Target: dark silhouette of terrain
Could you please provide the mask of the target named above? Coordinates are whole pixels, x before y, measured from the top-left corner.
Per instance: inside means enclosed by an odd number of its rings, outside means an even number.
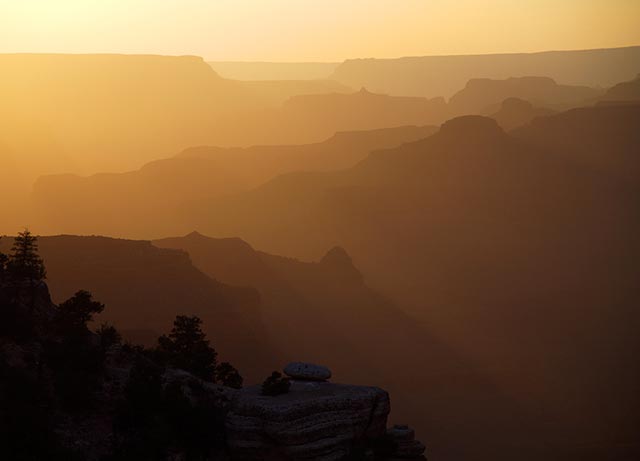
[[[41,228],[57,233],[94,233],[140,237],[165,235],[184,230],[181,207],[185,202],[250,190],[278,175],[294,171],[330,171],[353,166],[374,149],[393,147],[429,136],[438,129],[431,126],[416,127],[406,126],[394,128],[356,132],[340,132],[323,142],[305,145],[259,146],[240,148],[200,147],[188,149],[174,157],[149,163],[139,170],[121,174],[102,174],[86,177],[63,175],[40,178],[35,185],[33,199]]]
[[[407,125],[415,125],[436,124],[444,120],[447,115],[446,103],[443,98],[428,99],[424,98],[399,97],[369,92],[364,87],[358,92],[346,95],[341,94],[319,95],[301,95],[292,98],[284,104],[283,111],[287,120],[303,126],[311,123],[323,125],[329,134],[342,130],[357,130],[376,129]]]
[[[57,305],[52,302],[46,283],[46,269],[39,255],[37,238],[27,230],[18,234],[8,255],[0,252],[0,429],[3,457],[12,460],[42,459],[57,460],[96,460],[165,459],[176,456],[192,459],[226,459],[226,431],[224,425],[232,398],[242,386],[242,377],[229,362],[218,362],[218,354],[202,330],[202,321],[198,317],[176,316],[170,333],[161,336],[149,349],[124,343],[117,329],[104,323],[97,329],[91,323],[105,311],[105,306],[86,290],[77,290],[73,296]]]
[[[487,115],[493,113],[503,101],[509,98],[518,98],[528,101],[536,106],[559,109],[566,109],[584,105],[588,102],[594,100],[602,94],[601,90],[580,86],[558,85],[553,79],[545,77],[522,77],[502,80],[480,79],[472,79],[468,81],[465,87],[450,98],[449,102],[450,110],[457,115]]]
[[[640,67],[640,46],[620,48],[566,51],[553,51],[532,53],[444,56],[407,57],[394,59],[357,59],[347,60],[336,69],[331,78],[354,88],[365,86],[373,91],[398,95],[431,97],[442,96],[448,98],[465,85],[468,80],[475,78],[501,79],[537,75],[549,77],[562,84],[598,87],[609,87],[621,81],[629,80],[637,74]]]
[[[204,326],[218,353],[235,364],[255,382],[255,371],[288,357],[299,359],[305,354],[331,362],[337,380],[388,386],[401,392],[391,418],[402,421],[416,418],[417,425],[432,432],[431,450],[434,454],[466,456],[474,452],[481,442],[485,453],[501,453],[501,443],[479,430],[489,412],[493,413],[491,430],[508,431],[514,444],[522,444],[529,436],[529,426],[513,422],[526,420],[520,408],[486,376],[426,332],[424,328],[364,285],[362,277],[342,248],[333,249],[318,263],[307,263],[257,252],[242,241],[210,239],[194,233],[184,238],[160,240],[156,245],[187,248],[209,275],[237,284],[256,284],[263,300],[261,310],[282,352],[280,356],[269,355],[254,322],[235,322],[237,312],[224,307],[235,293],[246,293],[249,289],[231,289],[203,275],[185,262],[186,255],[179,251],[154,248],[147,242],[125,241],[94,237],[45,237],[40,239],[50,283],[62,298],[76,276],[79,284],[92,287],[111,301],[99,318],[125,328],[140,325],[155,329],[170,312],[197,313],[206,319]],[[185,340],[177,350],[168,341],[178,342],[173,332],[167,339],[160,339],[158,351],[150,358],[159,358],[169,366],[185,369],[205,380],[210,380],[210,352],[194,346],[189,354],[185,353]],[[105,415],[102,410],[87,421],[82,418],[64,430],[69,441],[92,438],[95,452],[106,450],[111,414]],[[119,384],[134,359],[128,351],[123,358],[119,349],[108,354],[113,383],[105,388],[101,408],[107,410],[121,388]],[[190,318],[177,317],[173,331],[192,331]],[[215,284],[222,295],[210,296],[199,286]],[[101,336],[116,338],[114,329],[101,327]],[[155,438],[138,448],[144,450],[163,441]],[[189,375],[171,374],[183,384],[191,381]],[[146,344],[153,345],[157,336],[148,331]],[[196,382],[191,385],[206,393],[211,389]],[[129,402],[135,408],[139,402],[147,412],[144,400]],[[125,331],[125,337],[136,338],[135,331]],[[429,364],[426,368],[416,360],[416,355]],[[130,429],[130,437],[145,436]],[[156,401],[158,412],[166,407]],[[158,417],[154,411],[148,417]]]
[[[543,151],[552,153],[563,161],[568,161],[592,175],[600,177],[605,183],[594,182],[591,186],[595,189],[607,185],[609,180],[616,186],[611,190],[606,188],[600,192],[601,196],[599,203],[620,198],[625,200],[632,199],[640,172],[640,159],[636,153],[640,142],[640,104],[629,104],[621,106],[601,106],[577,109],[557,114],[550,117],[541,117],[513,132],[513,136]],[[621,193],[623,197],[616,197],[615,193]],[[625,187],[630,195],[625,196]]]
[[[248,379],[253,380],[269,371],[270,363],[276,356],[263,327],[259,295],[254,289],[232,287],[214,280],[194,267],[185,252],[157,248],[148,242],[122,240],[100,237],[57,236],[39,238],[40,251],[47,268],[47,279],[54,302],[60,302],[72,296],[79,287],[88,290],[110,307],[100,319],[114,324],[129,341],[151,345],[177,315],[196,315],[204,321],[207,333],[214,341],[220,353],[244,371]],[[0,252],[11,245],[9,237],[0,240]]]
[[[295,173],[278,178],[249,193],[194,204],[190,211],[195,226],[218,235],[236,235],[270,252],[305,258],[318,258],[328,247],[343,245],[366,276],[368,284],[429,325],[429,332],[491,375],[499,387],[554,428],[543,444],[553,453],[576,457],[620,456],[637,451],[633,427],[637,426],[638,397],[633,388],[639,372],[632,355],[639,345],[634,332],[640,324],[636,306],[636,262],[640,251],[635,237],[639,229],[637,186],[640,106],[585,107],[536,120],[508,135],[492,120],[481,117],[467,117],[451,120],[430,138],[393,149],[376,152],[352,169],[330,173]]]
[[[494,119],[502,129],[509,131],[515,128],[523,126],[527,124],[537,117],[552,115],[556,112],[551,109],[540,107],[536,107],[528,101],[512,97],[503,100],[499,110],[489,116]]]
[[[257,251],[240,239],[213,239],[194,232],[184,237],[157,240],[152,243],[162,248],[174,248],[188,252],[196,266],[212,278],[231,285],[255,287],[259,290],[263,304],[263,319],[279,349],[285,354],[286,361],[293,361],[302,356],[312,361],[332,363],[332,368],[336,374],[354,382],[375,376],[377,381],[394,374],[386,366],[394,366],[392,357],[413,342],[417,348],[422,335],[418,334],[411,339],[403,336],[414,322],[386,300],[365,285],[362,274],[355,268],[345,249],[337,247],[331,250],[318,262],[305,262]],[[384,337],[385,342],[377,342],[376,338]],[[404,327],[390,328],[395,323]],[[355,362],[361,365],[354,369]]]
[[[610,103],[621,102],[638,103],[640,100],[640,73],[635,79],[625,82],[619,83],[608,89],[606,93],[600,98],[601,102]]]
[[[194,232],[184,237],[156,240],[153,244],[165,248],[178,248],[188,252],[196,266],[212,277],[225,283],[257,287],[263,301],[263,317],[272,338],[287,361],[308,357],[322,363],[330,363],[335,377],[345,382],[372,383],[395,393],[391,421],[410,421],[420,430],[430,434],[430,452],[436,457],[473,459],[473,453],[481,449],[483,455],[499,456],[502,448],[482,427],[491,412],[491,431],[498,430],[515,445],[523,445],[533,427],[539,433],[549,429],[536,416],[526,415],[519,405],[503,392],[482,369],[478,369],[429,332],[429,326],[411,317],[370,289],[344,249],[337,247],[330,250],[317,262],[305,262],[257,251],[240,239],[213,239]],[[464,432],[465,440],[459,440]]]
[[[180,316],[156,351],[164,362],[200,376],[217,377],[217,368],[180,356],[177,331],[188,330],[203,341],[198,317],[221,355],[233,361],[251,383],[271,374],[274,360],[330,360],[337,376],[362,383],[383,385],[398,395],[393,415],[400,424],[409,421],[424,435],[435,459],[575,460],[639,458],[640,395],[638,284],[640,213],[640,106],[637,99],[640,46],[622,49],[513,55],[416,58],[346,62],[333,77],[361,91],[353,93],[333,82],[244,82],[225,80],[196,57],[0,55],[0,114],[0,189],[6,199],[0,207],[3,226],[36,220],[44,231],[156,238],[197,229],[218,239],[196,234],[150,242],[74,236],[45,237],[40,241],[47,274],[24,233],[9,259],[0,253],[0,304],[18,316],[0,324],[0,331],[33,335],[35,330],[70,329],[30,343],[0,340],[0,374],[23,367],[38,397],[51,389],[84,397],[106,362],[102,340],[119,334],[108,325],[93,333],[92,318],[109,306],[99,317],[114,323],[126,338],[149,345]],[[10,394],[47,424],[33,432],[49,437],[48,400],[26,399],[18,380],[0,392],[0,406],[10,405]],[[26,188],[39,173],[105,171],[127,167],[128,172],[88,176],[62,175],[42,177],[35,189],[36,210],[28,209]],[[137,396],[145,395],[149,378],[161,396],[163,375],[143,368]],[[143,415],[165,408],[165,395],[142,406]],[[59,369],[80,381],[64,377],[64,386],[47,381]],[[422,97],[433,88],[447,97],[468,82],[452,99]],[[151,353],[128,346],[126,370],[136,356]],[[216,357],[201,341],[196,341],[197,357]],[[58,326],[49,321],[61,307],[64,317]],[[194,145],[175,157],[145,162]],[[43,280],[46,274],[56,306],[52,306]],[[55,366],[46,361],[49,345],[57,358]],[[237,384],[239,379],[226,365],[223,374]],[[1,239],[0,250],[7,252],[12,240]],[[156,427],[148,432],[162,440],[163,431]]]

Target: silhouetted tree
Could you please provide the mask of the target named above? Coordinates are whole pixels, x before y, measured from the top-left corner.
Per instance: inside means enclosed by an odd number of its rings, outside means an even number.
[[[100,340],[100,345],[104,351],[115,345],[120,345],[122,342],[122,338],[120,334],[114,326],[104,323],[103,322],[96,332]]]
[[[202,323],[199,317],[177,316],[171,332],[168,336],[164,335],[158,339],[158,353],[168,366],[185,370],[204,380],[215,381],[216,373],[217,352],[211,347],[201,327]]]
[[[239,373],[229,362],[222,362],[217,366],[216,371],[216,381],[221,384],[225,386],[233,388],[238,389],[242,388],[243,380],[242,376]]]
[[[66,406],[72,410],[82,409],[89,405],[93,398],[92,393],[98,386],[104,370],[105,356],[105,349],[97,344],[86,324],[92,320],[94,315],[100,313],[104,310],[104,305],[94,299],[88,291],[80,290],[72,297],[59,305],[52,325],[53,337],[48,341],[44,355],[46,360],[53,372],[53,377],[57,392]]]
[[[19,280],[29,280],[33,282],[38,282],[46,279],[46,272],[43,261],[38,254],[38,250],[37,237],[33,236],[29,230],[25,229],[24,231],[19,233],[15,239],[7,265],[7,271],[12,278]]]
[[[18,269],[18,265],[13,265],[10,257],[4,253],[0,253],[0,336],[6,336],[18,340],[26,340],[32,337],[37,323],[34,317],[33,310],[30,310],[16,303],[15,292],[6,284],[10,284],[13,275],[10,271],[15,270],[19,275],[16,277],[21,280],[23,271]],[[35,290],[32,293],[32,308],[36,298]]]
[[[52,406],[47,386],[37,378],[37,374],[21,367],[11,367],[0,355],[0,445],[2,449],[2,459],[17,461],[49,460],[54,461],[72,461],[78,459],[72,454],[61,448],[55,429],[54,418],[50,410]]]
[[[0,283],[1,283],[5,280],[6,274],[6,267],[8,260],[8,256],[1,252],[0,253]],[[0,239],[1,241],[1,236]]]
[[[213,451],[220,450],[224,445],[224,413],[215,398],[208,398],[206,392],[202,391],[197,382],[190,383],[191,397],[186,395],[181,383],[176,382],[163,386],[163,368],[142,356],[138,356],[130,372],[129,378],[124,390],[124,396],[116,412],[114,423],[114,453],[110,460],[151,460],[170,459],[169,452],[184,454],[181,459],[196,461],[214,459]],[[197,399],[192,398],[195,393]]]
[[[166,452],[171,441],[171,431],[165,413],[164,393],[162,386],[162,376],[163,368],[139,355],[131,369],[124,391],[124,396],[117,409],[114,422],[114,451],[113,460],[127,460],[136,459],[147,460],[166,459]]]
[[[104,304],[94,300],[91,293],[84,290],[80,290],[74,294],[74,296],[60,304],[58,310],[58,317],[66,326],[79,328],[86,327],[86,324],[92,320],[94,315],[101,313],[104,309]]]
[[[290,389],[290,381],[288,378],[281,376],[283,375],[275,370],[262,384],[262,394],[269,396],[275,396],[283,394],[288,393]]]

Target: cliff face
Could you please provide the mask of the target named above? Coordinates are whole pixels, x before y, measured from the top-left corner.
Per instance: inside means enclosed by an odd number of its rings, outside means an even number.
[[[141,449],[147,457],[158,449],[157,441],[141,436],[139,430],[147,430],[146,418],[163,418],[165,422],[186,417],[181,423],[189,430],[189,419],[196,419],[198,412],[210,413],[200,421],[203,431],[212,431],[202,451],[212,454],[213,461],[223,456],[220,437],[221,426],[214,421],[226,412],[236,390],[204,381],[185,371],[166,368],[152,360],[147,352],[121,344],[116,340],[107,344],[103,333],[93,333],[83,325],[65,323],[61,309],[52,303],[47,286],[43,281],[35,284],[14,280],[0,284],[0,313],[2,320],[0,327],[0,441],[3,459],[37,459],[91,461],[107,459],[132,459],[122,456],[122,450]],[[155,428],[161,430],[170,451],[177,456],[186,456],[188,450],[176,443],[181,437],[173,427],[161,425]],[[187,413],[181,416],[173,410],[180,408]],[[194,433],[189,436],[196,440],[200,435]],[[141,441],[143,447],[134,447]]]
[[[298,174],[281,177],[250,194],[205,205],[193,214],[212,221],[197,227],[205,232],[238,235],[265,251],[311,259],[337,243],[346,248],[371,285],[427,324],[430,331],[482,368],[515,401],[527,402],[526,427],[515,425],[509,411],[519,407],[510,401],[479,412],[464,411],[486,417],[494,427],[499,418],[506,424],[500,430],[521,444],[516,458],[535,458],[530,437],[533,427],[553,452],[575,453],[583,449],[582,441],[591,443],[584,458],[597,456],[616,442],[607,435],[606,425],[626,441],[635,422],[629,411],[640,403],[626,376],[638,376],[638,368],[629,356],[639,337],[631,331],[638,323],[637,296],[638,220],[638,156],[640,111],[636,105],[576,109],[537,120],[506,135],[491,119],[465,118],[446,124],[437,135],[396,149],[374,153],[353,169],[332,174]],[[506,447],[488,447],[491,437],[479,435],[489,426],[478,421],[476,427],[433,448],[434,456],[451,456],[452,450],[466,450],[459,458],[508,457]],[[437,427],[426,428],[436,416],[435,405],[459,400],[432,398],[423,430],[434,438]],[[462,394],[470,406],[486,403],[486,396],[471,397],[469,384]],[[442,428],[456,408],[439,408]],[[447,436],[461,428],[458,417],[442,435]],[[464,448],[461,439],[468,441],[470,433],[479,437]],[[602,378],[611,392],[601,393]],[[414,385],[415,379],[406,379],[404,389]],[[447,382],[446,391],[452,390],[452,380]],[[551,429],[547,421],[558,422]]]
[[[323,382],[293,381],[289,393],[274,397],[261,395],[259,387],[246,388],[237,394],[226,420],[229,447],[233,459],[242,460],[277,459],[296,461],[308,460],[325,461],[341,460],[348,456],[357,442],[382,437],[385,433],[387,416],[390,410],[389,394],[379,388],[360,386],[353,386]]]
[[[313,380],[300,370],[286,394],[274,396],[262,395],[259,386],[236,390],[202,380],[183,370],[166,367],[157,354],[117,343],[105,344],[105,335],[92,333],[83,326],[64,335],[58,329],[61,311],[51,301],[46,284],[12,283],[0,283],[0,303],[3,322],[0,326],[0,441],[6,459],[39,459],[93,461],[108,459],[187,459],[232,460],[322,461],[352,459],[362,449],[372,455],[382,439],[390,442],[386,454],[412,455],[417,460],[424,450],[423,444],[413,441],[413,431],[409,440],[395,428],[387,435],[386,426],[390,405],[388,392],[374,387],[346,385]],[[83,388],[69,394],[67,387],[79,385]],[[21,332],[15,326],[20,324],[28,326]],[[301,364],[304,371],[315,365]],[[320,378],[331,377],[327,370]]]
[[[57,236],[39,238],[40,252],[47,267],[49,284],[54,301],[61,302],[69,298],[79,289],[88,290],[107,307],[100,320],[109,322],[116,326],[126,338],[137,344],[154,345],[158,337],[169,330],[176,315],[198,315],[203,321],[203,327],[212,339],[215,347],[221,355],[241,369],[250,383],[270,370],[264,367],[274,356],[261,319],[259,295],[256,290],[226,285],[210,278],[195,267],[185,252],[158,248],[148,242],[123,240],[100,237]],[[1,239],[0,250],[7,251],[11,244],[10,239]]]

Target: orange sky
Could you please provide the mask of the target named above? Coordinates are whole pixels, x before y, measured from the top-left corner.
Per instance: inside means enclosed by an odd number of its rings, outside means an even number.
[[[106,52],[168,54],[196,54],[212,60],[305,61],[336,61],[356,57],[391,57],[411,55],[482,53],[611,47],[640,44],[640,0],[314,0],[0,0],[0,52],[46,52],[79,53]]]

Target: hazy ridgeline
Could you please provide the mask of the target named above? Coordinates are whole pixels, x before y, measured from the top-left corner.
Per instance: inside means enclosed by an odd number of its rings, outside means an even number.
[[[218,349],[253,383],[288,360],[303,359],[329,364],[338,380],[383,386],[394,394],[393,421],[411,423],[428,442],[432,459],[557,459],[568,460],[633,459],[640,451],[636,432],[640,421],[637,290],[639,254],[640,46],[620,49],[529,54],[358,60],[337,64],[206,63],[202,58],[122,55],[0,55],[0,154],[1,232],[12,234],[25,224],[41,235],[70,234],[39,239],[53,299],[61,302],[82,286],[108,305],[103,318],[114,323],[129,340],[149,343],[178,314],[201,316]],[[2,238],[0,250],[7,251],[12,242]]]
[[[222,77],[236,80],[253,81],[303,81],[328,79],[341,63],[281,63],[259,62],[208,62]]]
[[[477,78],[503,79],[511,77],[538,76],[546,76],[565,84],[598,87],[609,87],[619,82],[631,79],[638,73],[638,61],[640,57],[640,46],[623,48],[574,51],[553,51],[537,53],[527,53],[451,56],[406,57],[394,59],[358,59],[348,60],[339,66],[331,78],[353,87],[365,86],[374,91],[402,95],[434,97],[439,96],[450,97],[470,79]]]

